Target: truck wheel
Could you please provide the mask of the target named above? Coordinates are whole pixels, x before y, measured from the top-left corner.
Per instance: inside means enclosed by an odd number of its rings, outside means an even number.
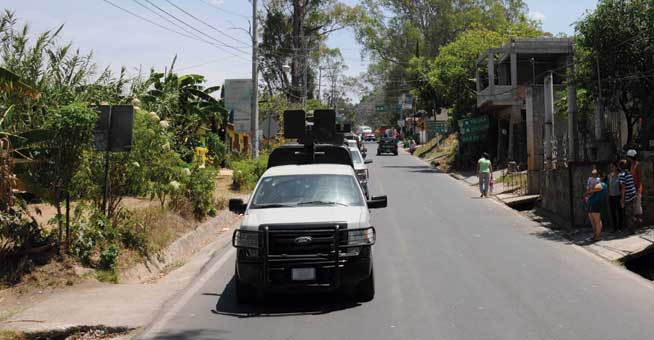
[[[392,153],[396,156],[398,155],[398,151],[397,150]]]
[[[370,276],[357,284],[354,291],[356,299],[359,301],[366,302],[371,301],[374,297],[375,293],[374,276],[374,270],[371,270]]]
[[[256,302],[257,298],[258,292],[256,288],[252,286],[242,282],[236,276],[235,279],[236,283],[235,286],[237,303],[242,304],[247,304]]]

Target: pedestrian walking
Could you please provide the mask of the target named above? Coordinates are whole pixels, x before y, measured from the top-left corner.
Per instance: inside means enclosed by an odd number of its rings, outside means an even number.
[[[619,167],[618,162],[611,163],[611,171],[608,177],[609,195],[609,204],[612,223],[615,231],[619,231],[622,229],[624,221],[624,210],[621,204],[621,189],[619,177],[620,171]]]
[[[643,173],[642,169],[638,160],[638,156],[637,151],[633,149],[629,149],[626,155],[628,160],[631,165],[631,172],[634,182],[636,189],[636,197],[634,203],[634,217],[637,224],[639,227],[642,223],[642,217],[643,213],[642,204],[642,196],[643,186],[642,181]]]
[[[601,232],[603,227],[601,217],[601,210],[605,195],[608,189],[608,185],[606,184],[606,180],[599,180],[593,187],[588,189],[586,193],[588,197],[588,216],[592,226],[593,230],[593,242],[601,241]]]
[[[488,197],[489,186],[492,173],[492,165],[490,159],[490,155],[487,153],[483,153],[482,157],[478,161],[477,168],[477,172],[479,180],[480,197]]]
[[[620,160],[620,171],[619,180],[621,187],[621,206],[624,210],[624,214],[625,218],[623,223],[628,233],[633,233],[636,226],[636,207],[635,207],[637,191],[633,178],[630,165],[627,160]]]

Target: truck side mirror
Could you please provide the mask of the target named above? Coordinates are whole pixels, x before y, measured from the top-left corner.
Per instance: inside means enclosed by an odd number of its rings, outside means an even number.
[[[364,164],[369,164],[373,163],[373,160],[371,159],[365,159],[364,162]]]
[[[230,199],[228,204],[229,210],[230,211],[236,214],[244,214],[246,210],[247,206],[247,204],[242,200],[244,199],[237,198],[233,199]]]
[[[387,207],[387,197],[388,196],[385,195],[381,196],[375,196],[368,200],[367,203],[368,208],[371,209],[383,208]]]

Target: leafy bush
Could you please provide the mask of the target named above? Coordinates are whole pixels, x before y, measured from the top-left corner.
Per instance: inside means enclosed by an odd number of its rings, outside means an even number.
[[[181,168],[184,164],[177,153],[171,149],[172,134],[151,114],[141,110],[136,110],[135,114],[132,149],[129,153],[112,153],[110,157],[110,180],[109,215],[112,216],[117,213],[120,202],[124,196],[146,196],[159,199],[163,208],[167,198],[172,192],[170,182],[179,180]],[[104,157],[101,153],[93,152],[88,152],[75,178],[75,185],[78,197],[92,200],[100,209],[103,192],[104,170]]]
[[[208,155],[209,159],[216,167],[221,166],[226,163],[227,153],[227,149],[223,142],[222,142],[217,134],[209,133],[206,138],[206,145],[209,150]]]
[[[257,160],[248,159],[232,163],[233,175],[233,188],[237,190],[249,190],[253,189],[259,179],[266,170],[267,166],[268,155],[262,153]]]
[[[171,207],[175,210],[181,213],[190,210],[195,218],[200,220],[207,216],[215,216],[216,211],[213,196],[216,185],[215,181],[216,171],[211,168],[201,168],[196,166],[192,169],[185,169],[185,176],[182,177],[181,182],[171,182],[171,187],[174,191],[171,201]]]
[[[116,246],[112,244],[106,249],[100,253],[99,268],[102,270],[115,270],[116,268],[117,259],[119,254],[119,250]]]
[[[245,190],[252,189],[256,184],[257,178],[255,175],[255,167],[254,162],[247,160],[237,161],[232,163],[233,175],[233,188],[237,190]]]

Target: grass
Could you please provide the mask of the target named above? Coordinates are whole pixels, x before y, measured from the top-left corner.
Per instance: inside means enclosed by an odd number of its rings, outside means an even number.
[[[119,281],[119,274],[117,270],[96,270],[95,274],[97,279],[102,282],[109,283],[117,284]]]
[[[427,160],[431,160],[434,165],[443,170],[449,170],[456,156],[458,141],[455,134],[444,137],[443,136],[434,138],[427,143],[422,145],[417,148],[415,154],[419,157]]]
[[[11,330],[0,330],[0,340],[20,340],[27,339],[23,333]]]

